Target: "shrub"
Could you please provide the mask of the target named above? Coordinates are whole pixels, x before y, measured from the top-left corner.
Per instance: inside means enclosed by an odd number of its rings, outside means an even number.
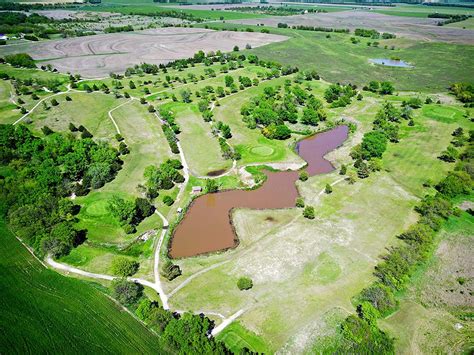
[[[326,184],[325,191],[326,194],[329,194],[333,192],[332,186],[330,184]]]
[[[247,290],[252,288],[253,286],[253,282],[250,278],[246,277],[240,277],[237,282],[237,286],[239,289],[240,290]]]
[[[303,216],[308,219],[314,219],[315,217],[314,207],[310,206],[306,206],[303,211]]]
[[[305,206],[304,199],[302,197],[298,197],[296,200],[296,207],[304,208],[303,207]]]
[[[19,54],[14,54],[5,56],[5,62],[6,62],[15,67],[36,68],[36,64],[31,56],[25,53],[17,53]]]
[[[303,181],[307,181],[309,177],[309,175],[307,171],[301,171],[299,175],[299,180]]]
[[[161,272],[161,273],[164,277],[170,281],[181,275],[181,270],[179,266],[175,264],[174,264],[169,260],[167,260],[163,266]]]
[[[112,267],[111,265],[112,273],[115,275],[123,277],[131,276],[135,274],[138,270],[139,268],[139,263],[135,261],[128,259],[124,257],[116,257],[112,262]]]
[[[174,202],[174,199],[171,197],[167,195],[166,194],[163,198],[163,204],[164,202],[167,206],[171,206]]]

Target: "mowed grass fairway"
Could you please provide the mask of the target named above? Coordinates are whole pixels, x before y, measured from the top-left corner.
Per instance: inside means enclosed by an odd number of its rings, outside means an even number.
[[[5,353],[157,353],[161,351],[157,346],[158,338],[136,320],[98,290],[86,282],[65,277],[43,267],[15,238],[6,227],[4,221],[0,221],[1,246],[0,244],[1,281],[0,302],[1,307],[0,320],[2,326],[0,340],[0,352]]]

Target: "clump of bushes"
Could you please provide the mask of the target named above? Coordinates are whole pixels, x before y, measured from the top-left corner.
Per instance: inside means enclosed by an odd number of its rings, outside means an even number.
[[[239,289],[240,290],[247,290],[252,288],[253,286],[253,280],[247,277],[240,277],[237,282],[237,286]]]

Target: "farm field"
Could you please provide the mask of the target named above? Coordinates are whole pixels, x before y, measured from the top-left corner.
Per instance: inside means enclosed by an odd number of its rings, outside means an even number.
[[[345,4],[196,4],[156,3],[151,0],[104,0],[100,3],[26,8],[52,17],[1,12],[0,23],[9,37],[0,48],[0,233],[5,241],[0,249],[3,265],[0,327],[3,331],[0,352],[55,352],[209,354],[356,354],[469,353],[473,348],[473,198],[474,92],[474,37],[469,20],[438,26],[440,19],[427,17],[434,12],[471,15],[472,8],[422,5],[368,6]]]
[[[368,47],[366,42],[374,42],[370,39],[362,40],[357,44],[352,44],[348,35],[332,33],[328,39],[326,33],[278,29],[271,29],[271,33],[284,33],[292,37],[285,42],[272,44],[262,49],[257,48],[251,52],[265,59],[278,58],[283,64],[292,65],[298,65],[303,69],[309,69],[316,66],[322,77],[329,82],[350,82],[360,86],[366,85],[368,76],[377,80],[387,79],[397,83],[400,90],[421,90],[425,92],[441,92],[454,81],[474,80],[472,71],[465,71],[462,62],[469,66],[473,65],[472,46],[438,42],[421,42],[405,38],[382,40],[378,47]],[[399,58],[413,65],[413,68],[396,68],[369,64],[369,58],[392,58]],[[224,24],[211,26],[217,28],[223,26],[229,29],[236,27],[243,30],[249,26]],[[448,55],[453,63],[459,64],[451,66],[444,60]],[[297,58],[292,53],[298,53]]]
[[[131,67],[144,61],[154,64],[163,64],[171,61],[190,57],[196,52],[201,49],[206,52],[219,50],[230,51],[236,45],[243,48],[248,44],[252,47],[256,47],[276,41],[283,41],[287,37],[273,35],[226,32],[216,32],[203,29],[177,28],[172,27],[153,30],[139,31],[122,34],[107,34],[52,41],[5,46],[2,50],[3,54],[26,52],[31,53],[34,59],[46,64],[50,64],[62,72],[70,72],[74,74],[80,74],[84,77],[89,78],[105,77],[111,72],[123,72],[126,68]]]
[[[1,296],[2,311],[0,317],[2,325],[11,325],[3,328],[0,344],[1,352],[14,351],[20,352],[39,351],[52,351],[56,352],[83,351],[105,352],[113,350],[119,352],[139,352],[148,353],[160,351],[156,345],[157,337],[136,320],[123,311],[118,305],[108,298],[96,287],[84,281],[67,278],[45,268],[15,239],[2,220],[0,224],[2,243],[0,250],[3,271],[1,278],[2,287]],[[49,336],[44,336],[45,326],[49,332]]]
[[[297,15],[289,17],[271,17],[255,20],[251,19],[233,20],[234,23],[249,25],[263,24],[266,26],[277,27],[278,23],[285,23],[289,25],[319,26],[329,28],[348,29],[353,30],[357,28],[371,28],[381,32],[386,32],[393,33],[397,35],[418,40],[429,41],[434,41],[464,44],[473,44],[473,35],[472,31],[464,31],[443,26],[436,26],[440,19],[432,18],[406,17],[400,16],[392,16],[368,11],[355,10],[351,11],[336,12],[325,14],[311,14]]]

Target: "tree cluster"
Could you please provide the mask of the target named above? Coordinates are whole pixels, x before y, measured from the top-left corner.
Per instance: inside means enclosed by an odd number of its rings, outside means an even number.
[[[91,188],[98,188],[114,178],[121,165],[117,151],[104,142],[95,143],[91,138],[77,139],[71,135],[52,133],[43,138],[36,137],[24,126],[0,125],[0,164],[11,173],[0,177],[0,198],[2,202],[1,213],[7,215],[10,225],[17,235],[30,245],[39,253],[50,253],[56,257],[68,254],[71,249],[81,243],[85,237],[85,231],[77,231],[74,226],[75,217],[79,208],[65,198],[74,192],[78,195],[83,195]]]
[[[184,176],[178,171],[182,169],[181,161],[173,159],[169,159],[158,167],[154,166],[149,166],[145,169],[144,176],[146,180],[145,186],[147,190],[147,194],[150,198],[154,198],[158,196],[160,190],[169,190],[174,187],[175,183],[180,183],[184,182]]]
[[[115,194],[109,202],[108,207],[111,214],[117,219],[124,230],[128,234],[136,232],[136,226],[144,219],[152,215],[155,209],[147,199],[138,197],[133,202],[122,198],[116,195]]]

